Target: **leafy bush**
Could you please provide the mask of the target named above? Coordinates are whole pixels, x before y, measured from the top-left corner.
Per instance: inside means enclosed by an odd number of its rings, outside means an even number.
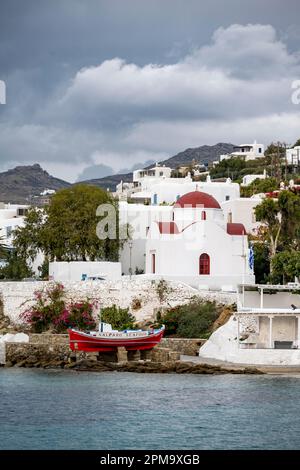
[[[194,338],[205,337],[209,335],[213,324],[218,317],[220,312],[215,302],[203,301],[198,299],[194,299],[188,304],[171,308],[165,313],[159,314],[157,319],[160,323],[164,324],[166,328],[165,335],[168,336],[173,335],[179,337]]]
[[[89,330],[95,328],[96,324],[93,318],[93,309],[96,305],[95,302],[92,302],[87,299],[81,302],[75,303],[67,303],[65,300],[65,293],[63,284],[58,284],[51,285],[48,289],[35,292],[35,303],[32,305],[21,314],[21,318],[28,324],[33,332],[38,333],[51,329],[60,333],[64,332],[71,327],[75,327],[80,329]]]
[[[123,308],[118,307],[114,304],[113,306],[104,308],[101,311],[101,321],[112,324],[113,329],[121,330],[126,329],[130,329],[134,328],[135,317],[129,313],[129,309],[127,308],[121,309]]]

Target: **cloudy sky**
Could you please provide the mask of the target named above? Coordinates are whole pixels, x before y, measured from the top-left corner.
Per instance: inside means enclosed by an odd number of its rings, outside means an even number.
[[[300,136],[300,105],[291,103],[292,82],[300,79],[300,0],[211,0],[207,2],[190,0],[0,0],[0,79],[5,81],[7,89],[7,105],[0,105],[0,172],[20,164],[38,163],[54,175],[70,181],[80,178],[96,177],[129,168],[140,163],[167,158],[186,148],[220,142],[247,143],[255,139],[266,144],[276,139],[293,144]]]

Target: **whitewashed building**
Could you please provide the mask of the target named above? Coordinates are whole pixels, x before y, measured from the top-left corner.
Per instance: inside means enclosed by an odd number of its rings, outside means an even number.
[[[0,202],[0,236],[2,239],[2,243],[4,243],[7,247],[11,248],[13,243],[13,234],[15,229],[20,226],[24,226],[24,218],[29,206],[25,205],[15,204],[6,204]]]
[[[74,281],[78,281],[121,280],[121,262],[93,261],[59,262],[55,261],[49,263],[49,279],[57,282]]]
[[[264,157],[264,145],[262,144],[258,144],[255,140],[254,143],[250,144],[241,144],[235,147],[233,152],[229,154],[226,154],[220,155],[220,161],[229,159],[235,157],[243,158],[247,161],[257,159],[255,158],[260,158]]]
[[[238,310],[227,323],[214,332],[206,343],[200,348],[199,355],[203,358],[208,358],[242,364],[286,366],[300,366],[300,314],[299,295],[300,283],[293,285],[262,285],[250,286],[244,285],[240,286],[237,300]]]
[[[241,282],[255,283],[254,275],[248,264],[248,242],[245,227],[239,223],[228,223],[224,218],[223,211],[219,203],[212,195],[199,191],[193,191],[179,198],[173,208],[171,216],[168,222],[153,221],[148,232],[146,244],[146,273],[157,278],[180,280],[195,287],[203,289],[212,289],[235,290]]]
[[[296,146],[293,148],[287,149],[286,152],[286,160],[288,165],[299,166],[300,164],[300,146]]]
[[[150,192],[150,201],[148,205],[127,203],[126,201],[120,201],[119,205],[121,225],[130,224],[133,239],[129,242],[125,242],[120,252],[120,257],[122,264],[122,270],[124,274],[139,272],[145,272],[146,268],[146,242],[149,229],[153,222],[169,222],[172,218],[174,202],[178,200],[185,194],[195,191],[200,190],[214,197],[219,204],[228,201],[232,201],[239,197],[240,193],[239,185],[228,179],[224,182],[217,182],[211,181],[209,176],[205,182],[193,182],[190,176],[185,178],[171,178],[166,181],[154,184]]]
[[[262,198],[259,194],[254,196],[249,198],[239,198],[226,201],[221,204],[224,216],[227,223],[241,223],[244,225],[245,229],[248,234],[256,234],[258,229],[262,224],[256,220],[255,210],[256,206],[262,202]]]
[[[264,170],[263,174],[252,174],[244,175],[242,181],[241,186],[245,186],[244,187],[248,186],[257,179],[263,180],[267,178],[266,170]]]

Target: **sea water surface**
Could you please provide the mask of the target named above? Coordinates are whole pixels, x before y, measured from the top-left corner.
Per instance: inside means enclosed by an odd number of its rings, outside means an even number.
[[[213,375],[138,374],[132,373],[96,373],[68,371],[23,369],[4,369],[0,370],[0,449],[200,449],[300,449],[300,377],[293,376]]]

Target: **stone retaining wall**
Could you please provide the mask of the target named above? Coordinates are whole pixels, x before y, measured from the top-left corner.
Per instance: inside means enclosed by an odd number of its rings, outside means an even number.
[[[171,306],[181,305],[189,302],[192,297],[196,296],[205,300],[214,300],[220,303],[227,304],[233,304],[236,300],[236,294],[230,293],[203,291],[198,291],[183,283],[172,281],[168,281],[168,291],[163,302],[160,302],[157,291],[157,281],[151,280],[142,277],[129,280],[127,277],[117,281],[83,281],[73,282],[69,281],[64,283],[67,296],[70,300],[74,301],[83,299],[87,297],[98,300],[103,308],[115,304],[123,308],[129,307],[132,313],[138,321],[153,320],[154,314],[158,309]],[[3,299],[3,314],[8,317],[13,324],[20,325],[20,314],[34,302],[34,292],[49,287],[50,282],[0,282],[0,299]],[[134,304],[137,305],[136,299],[141,305],[141,309],[134,309]]]
[[[112,362],[137,361],[141,359],[148,360],[155,362],[162,362],[175,361],[180,359],[180,353],[167,348],[157,347],[150,351],[143,351],[139,352],[131,351],[127,352],[124,348],[119,348],[118,353],[94,353],[74,352],[70,350],[68,343],[58,341],[51,344],[42,342],[34,343],[6,343],[6,366],[46,367],[55,366],[62,367],[72,362],[79,362],[83,360],[93,361]]]
[[[69,342],[68,338],[69,338],[68,334],[50,334],[44,333],[40,334],[34,333],[29,333],[29,339],[30,343],[41,344],[47,344],[52,346],[58,344],[69,344]]]
[[[72,352],[69,347],[68,335],[60,334],[30,334],[30,343],[6,343],[6,349],[5,360],[7,364],[16,365],[26,362],[29,366],[42,367],[48,364],[65,363],[86,359],[91,360],[111,361],[113,362],[117,361],[147,359],[156,362],[166,362],[179,360],[181,354],[188,355],[196,355],[199,349],[199,344],[205,340],[198,339],[166,338],[157,346],[147,354],[130,352],[126,357],[120,353],[109,355],[105,352],[97,358],[97,353]]]
[[[206,339],[182,338],[163,338],[160,344],[163,347],[169,348],[170,350],[178,352],[183,355],[197,356],[199,352],[199,348],[205,343]]]
[[[69,348],[69,344],[59,344],[53,345],[45,344],[23,343],[6,343],[6,365],[22,365],[22,363],[26,363],[28,367],[42,367],[49,364],[55,364],[61,361],[68,363],[72,353]]]
[[[159,346],[160,347],[167,348],[173,351],[179,352],[184,355],[189,355],[194,356],[198,355],[199,349],[205,342],[205,339],[195,338],[163,338]],[[30,343],[47,344],[55,345],[56,344],[68,344],[68,334],[37,334],[29,333]]]

